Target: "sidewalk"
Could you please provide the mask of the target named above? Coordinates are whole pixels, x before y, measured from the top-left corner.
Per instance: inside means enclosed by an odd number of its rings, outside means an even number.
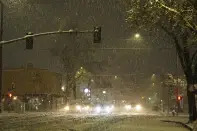
[[[161,121],[166,122],[170,122],[178,124],[183,126],[191,130],[192,129],[193,129],[195,124],[193,123],[191,123],[187,124],[188,120],[188,115],[184,114],[180,114],[179,116],[174,116],[176,117],[170,116],[166,116],[160,119]]]

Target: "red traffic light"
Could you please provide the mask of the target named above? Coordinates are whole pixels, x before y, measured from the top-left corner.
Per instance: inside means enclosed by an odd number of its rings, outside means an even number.
[[[177,98],[179,101],[182,100],[182,96],[178,96],[178,98]]]
[[[10,93],[8,93],[8,97],[10,97],[11,99],[12,95],[11,93]]]

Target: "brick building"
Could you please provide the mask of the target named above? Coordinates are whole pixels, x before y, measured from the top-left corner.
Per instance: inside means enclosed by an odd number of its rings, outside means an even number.
[[[8,90],[9,90],[12,88],[14,88],[14,90],[13,90],[16,95],[33,94],[54,94],[59,95],[62,93],[61,88],[61,84],[62,79],[61,75],[57,73],[51,72],[45,69],[31,68],[23,68],[19,69],[8,69],[3,71],[3,91],[2,89],[3,94],[7,94]]]
[[[35,109],[37,110],[41,108],[49,108],[51,109],[59,107],[59,105],[64,103],[64,95],[61,89],[62,85],[62,75],[54,72],[51,72],[46,69],[41,69],[30,67],[26,68],[10,69],[3,70],[3,86],[2,93],[4,97],[4,103],[6,106],[8,102],[6,101],[9,97],[8,94],[11,93],[13,97],[16,96],[18,100],[22,103],[31,103],[31,109]],[[34,101],[34,104],[36,100],[38,104],[36,106],[32,104]],[[40,106],[45,104],[45,107]]]

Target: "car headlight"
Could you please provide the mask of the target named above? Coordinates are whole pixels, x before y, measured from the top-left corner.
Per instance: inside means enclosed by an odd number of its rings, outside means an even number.
[[[125,105],[125,109],[127,110],[131,110],[131,105]]]
[[[81,107],[82,106],[78,105],[76,106],[76,110],[81,111]]]
[[[135,106],[136,111],[141,111],[142,108],[141,105],[136,105],[136,108]]]
[[[101,107],[99,106],[96,107],[96,112],[99,113],[101,112]]]
[[[107,113],[108,111],[108,113],[112,111],[113,108],[109,106],[107,106],[104,108]]]
[[[69,106],[64,107],[65,110],[68,111],[70,110]]]
[[[84,109],[85,110],[87,111],[91,108],[89,106],[85,106]]]
[[[110,107],[108,106],[106,106],[105,109],[105,111],[110,111]]]

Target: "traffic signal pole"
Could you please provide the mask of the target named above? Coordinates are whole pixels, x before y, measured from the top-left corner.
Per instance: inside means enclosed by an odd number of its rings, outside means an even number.
[[[3,49],[2,51],[3,46],[4,45],[0,44],[0,113],[2,113],[2,107],[3,103],[2,102],[2,85],[3,87],[2,82],[2,76],[3,70],[2,72],[3,68],[3,64],[2,57],[3,51],[2,53]],[[0,31],[0,41],[3,41],[3,16],[4,12],[3,14],[4,9],[4,6],[1,0],[0,0],[1,16]]]
[[[0,45],[3,45],[12,44],[12,43],[20,41],[25,40],[28,38],[34,37],[33,38],[37,37],[46,36],[60,34],[82,34],[87,33],[85,34],[90,33],[90,34],[94,33],[94,30],[90,30],[80,31],[68,30],[70,31],[58,31],[46,32],[29,35],[26,35],[22,37],[13,39],[12,40],[2,41],[1,40]]]
[[[33,39],[35,37],[47,36],[51,35],[62,34],[93,34],[93,36],[94,40],[93,38],[94,43],[100,43],[101,41],[101,27],[97,27],[93,29],[95,30],[76,31],[72,30],[73,29],[66,31],[62,31],[58,30],[60,31],[45,32],[36,34],[30,33],[32,34],[28,34],[22,37],[10,40],[4,41],[3,40],[3,12],[4,8],[3,8],[4,6],[1,0],[0,0],[1,12],[1,23],[0,27],[1,25],[0,34],[0,114],[2,111],[2,82],[3,84],[2,79],[3,68],[2,53],[2,49],[3,45],[12,44],[12,43],[24,40],[26,40],[26,47],[27,49],[33,49],[33,45],[29,48],[29,47],[27,48],[27,45],[30,41],[28,39]],[[30,43],[32,44],[33,44],[33,43]],[[31,41],[32,42],[34,41]]]

